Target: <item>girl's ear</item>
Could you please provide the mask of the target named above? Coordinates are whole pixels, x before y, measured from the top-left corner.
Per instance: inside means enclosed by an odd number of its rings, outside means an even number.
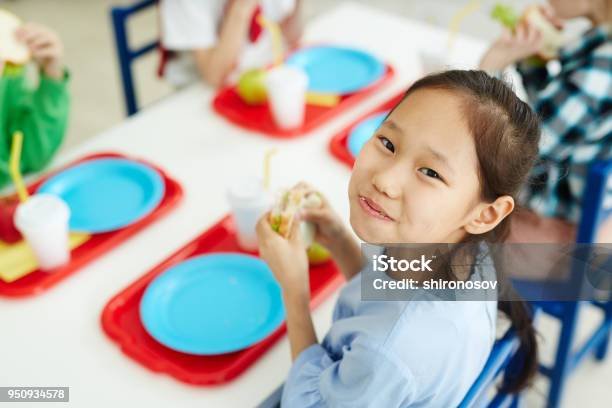
[[[476,217],[474,218],[464,227],[467,233],[475,235],[487,233],[492,230],[507,216],[514,210],[514,199],[508,195],[499,197],[493,203],[481,203],[477,209]]]

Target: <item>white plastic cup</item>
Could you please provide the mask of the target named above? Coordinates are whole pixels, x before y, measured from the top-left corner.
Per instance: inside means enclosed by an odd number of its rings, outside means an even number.
[[[70,259],[68,222],[70,215],[70,210],[67,204],[59,198],[50,194],[36,194],[16,208],[14,223],[32,249],[39,263],[40,269],[48,271],[66,264]]]
[[[265,191],[261,180],[254,178],[245,178],[231,185],[227,193],[228,200],[230,204],[236,230],[238,243],[241,248],[248,251],[256,251],[258,247],[256,231],[256,226],[259,219],[272,207],[272,199],[269,193]]]
[[[272,68],[267,74],[266,79],[266,84],[270,108],[275,121],[279,128],[287,130],[297,128],[303,124],[304,120],[306,100],[306,93],[308,85],[308,77],[303,70],[285,65]]]

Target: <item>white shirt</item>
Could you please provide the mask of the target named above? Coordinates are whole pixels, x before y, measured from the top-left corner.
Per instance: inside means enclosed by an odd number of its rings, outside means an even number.
[[[217,43],[220,26],[223,20],[226,7],[226,0],[162,0],[160,4],[162,43],[166,49],[177,52],[178,56],[167,64],[165,73],[166,79],[176,86],[182,86],[198,78],[197,69],[191,51],[197,49],[204,49],[213,47]],[[249,39],[245,38],[242,52],[237,63],[237,68],[231,77],[236,77],[238,73],[251,68],[264,66],[272,62],[272,43],[269,33],[264,30],[255,43],[250,43]],[[279,22],[292,13],[295,7],[295,0],[260,0],[261,9],[264,16],[271,21]]]

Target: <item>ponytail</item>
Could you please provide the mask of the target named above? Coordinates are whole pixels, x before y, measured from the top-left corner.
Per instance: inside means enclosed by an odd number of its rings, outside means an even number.
[[[535,329],[532,323],[533,314],[531,309],[525,301],[521,300],[504,300],[498,302],[498,310],[502,311],[510,320],[513,328],[520,342],[519,348],[517,354],[518,357],[512,362],[513,368],[510,375],[506,375],[501,391],[507,393],[517,393],[531,385],[533,379],[538,371],[538,349]]]

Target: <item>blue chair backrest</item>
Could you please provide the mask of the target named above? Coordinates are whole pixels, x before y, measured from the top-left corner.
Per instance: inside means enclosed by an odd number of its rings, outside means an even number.
[[[535,281],[528,279],[512,279],[513,287],[525,298],[531,300],[573,300],[590,298],[592,291],[592,282],[584,286],[585,276],[590,279],[589,260],[593,253],[593,246],[584,244],[596,243],[600,225],[609,217],[612,210],[612,194],[606,194],[606,191],[612,191],[612,186],[609,182],[612,171],[612,160],[595,162],[590,166],[583,195],[581,217],[577,230],[576,241],[577,245],[574,251],[571,276],[559,282],[548,281],[544,282]],[[607,264],[599,265],[601,271],[612,269],[612,257]]]
[[[599,241],[598,234],[601,226],[607,219],[612,211],[612,176],[612,160],[595,162],[590,166],[582,202],[582,213],[578,228],[576,240],[577,244],[595,244]],[[592,289],[610,281],[610,272],[612,268],[612,257],[608,257],[605,263],[598,264],[596,268],[590,268],[590,260],[592,256],[596,256],[594,249],[597,245],[578,245],[575,256],[574,269],[579,272],[574,274],[581,280],[585,274],[590,284],[581,285],[581,298],[590,298],[593,293]],[[610,250],[606,247],[601,255],[607,256]],[[603,238],[610,243],[609,236]],[[578,286],[581,282],[575,282]]]
[[[111,15],[121,76],[122,81],[126,112],[128,116],[132,115],[138,111],[138,107],[132,70],[132,63],[138,58],[156,49],[159,45],[159,39],[156,39],[138,48],[131,48],[129,42],[127,31],[127,25],[129,18],[134,16],[137,13],[157,4],[157,0],[145,0],[126,6],[117,6],[111,8]]]
[[[502,338],[497,340],[494,345],[483,369],[478,377],[471,387],[459,406],[461,408],[470,408],[482,404],[490,388],[495,385],[499,376],[503,374],[505,370],[517,356],[517,351],[519,348],[520,342],[514,330],[511,327]],[[505,405],[514,397],[512,395],[500,393],[498,392],[487,404],[488,407]]]
[[[612,160],[596,162],[590,167],[583,196],[582,209],[582,215],[579,223],[577,235],[577,243],[592,243],[596,241],[598,229],[602,222],[606,220],[612,209],[612,202],[606,202],[606,191],[612,191],[612,186],[608,188],[610,176],[612,172]]]

